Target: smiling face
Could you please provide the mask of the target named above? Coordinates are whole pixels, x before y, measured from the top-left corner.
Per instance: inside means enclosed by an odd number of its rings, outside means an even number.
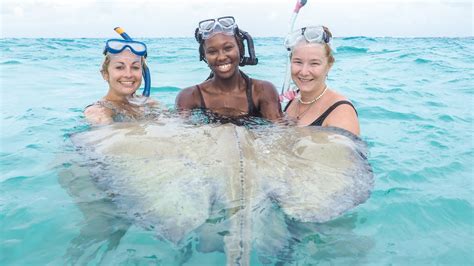
[[[127,49],[118,54],[108,54],[105,62],[104,63],[104,67],[101,72],[103,77],[109,84],[109,92],[107,97],[112,98],[109,100],[120,100],[134,93],[140,86],[142,79],[142,58],[134,54]]]
[[[300,91],[309,93],[317,91],[321,89],[325,86],[326,77],[332,65],[332,60],[330,60],[330,54],[327,49],[328,49],[327,45],[316,43],[311,43],[301,42],[294,47],[291,58],[291,74],[294,82],[300,90]]]
[[[238,71],[238,67],[240,59],[239,47],[236,40],[234,36],[231,36],[223,34],[217,34],[209,39],[205,40],[204,45],[204,54],[209,66],[215,75],[221,78],[228,78]]]

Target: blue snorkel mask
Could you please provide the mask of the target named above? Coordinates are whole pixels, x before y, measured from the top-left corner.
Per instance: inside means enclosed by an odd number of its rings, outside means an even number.
[[[130,40],[112,39],[110,39],[106,41],[106,45],[104,49],[104,56],[108,53],[112,54],[116,54],[120,53],[126,49],[128,48],[131,52],[138,56],[142,56],[146,58],[147,56],[147,48],[145,44],[141,42]]]
[[[147,56],[147,49],[146,45],[142,42],[132,40],[130,36],[124,32],[123,28],[117,27],[113,29],[124,38],[123,40],[119,39],[111,39],[106,41],[106,45],[104,49],[104,56],[108,53],[112,54],[116,54],[120,53],[126,49],[128,49],[133,53],[138,56],[142,56],[146,58]],[[145,63],[143,67],[144,89],[142,95],[146,97],[150,96],[151,85],[151,81],[150,72],[148,67]]]

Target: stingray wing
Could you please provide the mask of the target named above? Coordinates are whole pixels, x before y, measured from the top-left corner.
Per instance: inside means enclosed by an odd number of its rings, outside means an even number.
[[[229,128],[208,126],[197,127],[176,123],[158,124],[121,123],[95,129],[72,136],[74,144],[79,147],[89,160],[91,170],[99,186],[113,196],[116,203],[140,224],[158,231],[160,235],[177,244],[182,238],[208,220],[212,202],[218,197],[222,199],[221,191],[225,191],[224,195],[232,195],[223,200],[230,202],[236,202],[229,187],[224,184],[226,177],[237,175],[239,158],[236,145],[231,145],[235,138]]]
[[[366,158],[366,150],[365,145],[361,140],[345,131],[336,129],[327,129],[311,127],[279,129],[271,134],[272,138],[260,138],[259,143],[261,154],[259,163],[261,174],[267,181],[267,190],[279,203],[285,213],[293,219],[305,222],[326,222],[365,201],[369,197],[373,184],[373,176],[371,168]]]

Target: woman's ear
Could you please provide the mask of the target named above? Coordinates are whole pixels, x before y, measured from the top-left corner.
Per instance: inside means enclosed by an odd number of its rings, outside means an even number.
[[[109,76],[107,72],[103,70],[100,71],[100,72],[104,80],[108,82],[109,80]]]

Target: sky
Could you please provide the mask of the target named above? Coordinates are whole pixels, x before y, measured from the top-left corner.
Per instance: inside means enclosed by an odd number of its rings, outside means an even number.
[[[240,28],[258,37],[284,36],[288,33],[290,20],[296,0],[121,0],[0,0],[0,13],[1,17],[0,30],[2,38],[17,37],[39,38],[105,38],[116,37],[113,27],[122,26],[132,37],[193,37],[194,30],[200,20],[233,14]],[[308,0],[306,5],[300,10],[295,27],[310,25],[326,25],[336,37],[358,36],[383,37],[474,37],[473,27],[474,0]]]

